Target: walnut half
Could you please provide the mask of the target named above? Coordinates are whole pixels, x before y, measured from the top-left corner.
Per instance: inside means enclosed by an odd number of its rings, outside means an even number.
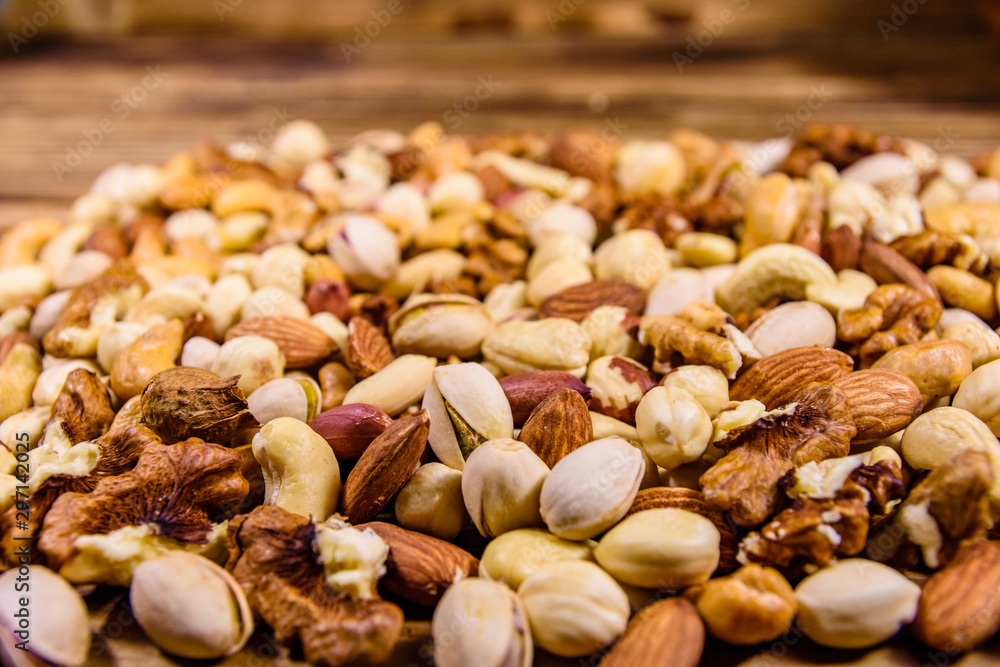
[[[275,506],[262,506],[231,521],[229,532],[229,560],[226,566],[243,588],[252,607],[274,630],[277,642],[287,642],[298,637],[308,662],[331,667],[360,664],[376,664],[386,661],[392,653],[402,628],[403,612],[398,606],[375,597],[356,597],[330,586],[330,576],[318,552],[317,525],[310,519],[294,514]]]
[[[790,405],[769,412],[751,424],[734,429],[715,445],[727,453],[699,478],[706,500],[713,506],[731,513],[735,522],[741,526],[750,527],[758,525],[780,508],[783,494],[777,482],[790,470],[809,462],[848,455],[851,438],[856,434],[856,428],[849,415],[845,393],[835,386],[814,384],[802,391]]]

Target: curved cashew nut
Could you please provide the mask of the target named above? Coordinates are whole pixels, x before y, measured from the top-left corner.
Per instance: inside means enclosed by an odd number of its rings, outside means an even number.
[[[750,252],[737,265],[733,272],[716,292],[717,303],[729,313],[749,312],[762,306],[775,296],[782,295],[797,300],[804,300],[807,287],[818,284],[834,285],[837,281],[837,276],[829,265],[817,255],[799,246],[785,243],[775,243]]]
[[[312,518],[318,522],[324,521],[335,511],[341,484],[339,465],[333,452],[326,440],[301,421],[288,417],[279,417],[268,422],[253,439],[252,448],[254,456],[262,468],[265,485],[265,504],[278,506],[290,512]]]

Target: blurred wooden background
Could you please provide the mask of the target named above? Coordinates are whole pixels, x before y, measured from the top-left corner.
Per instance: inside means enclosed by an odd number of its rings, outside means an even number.
[[[972,156],[1000,144],[1000,49],[989,37],[987,3],[938,0],[708,0],[461,0],[281,0],[0,0],[0,224],[37,212],[61,214],[103,169],[119,161],[159,163],[203,138],[267,140],[270,126],[292,117],[315,119],[336,141],[373,126],[408,130],[425,120],[438,120],[450,131],[469,133],[534,127],[547,132],[571,125],[603,126],[625,136],[650,136],[685,124],[725,138],[757,139],[794,134],[806,121],[853,122],[876,130],[925,140],[945,150]]]

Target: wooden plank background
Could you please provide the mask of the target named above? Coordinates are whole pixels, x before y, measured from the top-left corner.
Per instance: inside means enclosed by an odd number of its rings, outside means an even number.
[[[140,22],[134,34],[96,41],[65,42],[42,34],[13,50],[4,38],[0,61],[0,221],[8,222],[33,214],[58,213],[105,168],[120,161],[157,163],[209,136],[225,141],[261,135],[278,116],[312,118],[338,141],[366,128],[389,127],[406,131],[426,119],[441,120],[449,131],[476,132],[533,127],[548,131],[572,125],[612,125],[626,136],[649,136],[685,124],[725,138],[761,139],[794,131],[787,114],[828,122],[854,122],[875,130],[923,139],[968,156],[1000,144],[1000,71],[997,48],[969,3],[926,2],[885,40],[877,22],[892,19],[894,2],[849,2],[833,17],[827,3],[816,3],[830,23],[819,31],[814,21],[796,24],[811,3],[789,3],[784,24],[773,17],[775,0],[725,0],[699,9],[699,18],[658,24],[656,35],[607,35],[561,23],[532,30],[495,29],[491,24],[454,25],[434,31],[407,28],[407,8],[348,62],[343,50],[355,34],[349,28],[293,40],[248,36],[239,25],[263,23],[254,0],[242,0],[223,21],[199,26],[206,34],[159,34]],[[466,118],[445,114],[474,93],[482,78],[496,85]],[[709,40],[702,53],[680,71],[673,58],[696,39]],[[727,7],[735,13],[716,38],[707,33],[705,24]],[[767,30],[760,25],[768,17],[778,28]],[[538,5],[559,12],[559,2]]]

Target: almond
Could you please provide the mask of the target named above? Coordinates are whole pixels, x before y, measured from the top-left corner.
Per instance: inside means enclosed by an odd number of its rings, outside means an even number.
[[[325,439],[333,450],[338,460],[355,459],[361,456],[374,439],[386,431],[393,422],[390,416],[376,406],[362,403],[353,403],[334,407],[319,414],[308,424],[312,429]]]
[[[550,469],[561,459],[569,453],[587,443],[593,439],[593,425],[587,405],[579,393],[571,389],[561,388],[539,403],[523,425],[519,437],[520,441],[528,445]]]
[[[243,321],[230,328],[225,337],[226,341],[242,336],[255,335],[270,339],[277,344],[286,360],[286,368],[292,369],[309,367],[324,362],[338,350],[336,343],[323,331],[306,320],[284,315],[256,317]]]
[[[343,488],[341,502],[341,511],[352,524],[369,521],[381,511],[404,485],[418,465],[427,443],[430,422],[427,410],[420,410],[412,415],[398,419],[384,432],[373,440],[348,476]]]
[[[479,560],[463,549],[449,542],[390,524],[378,521],[357,525],[358,529],[370,528],[386,542],[390,550],[386,565],[387,571],[380,583],[386,590],[418,604],[430,606],[435,605],[447,588],[455,581],[478,574]]]
[[[916,618],[912,626],[913,633],[921,642],[934,649],[953,654],[971,649],[983,643],[1000,630],[1000,541],[976,543],[963,547],[946,568],[930,577],[923,589]]]
[[[353,317],[348,324],[347,348],[345,352],[345,364],[356,377],[365,378],[369,377],[391,363],[395,358],[388,340],[382,332],[366,318],[360,317]]]
[[[667,663],[673,667],[696,667],[700,662],[704,648],[705,634],[704,625],[694,605],[688,599],[675,597],[653,603],[636,614],[628,625],[625,633],[599,663],[601,667],[658,667]]]
[[[580,394],[585,401],[589,401],[593,391],[580,379],[565,371],[533,371],[509,375],[499,380],[500,384],[510,404],[515,427],[523,425],[533,410],[546,398],[561,388],[568,388]]]
[[[910,378],[896,371],[885,369],[868,369],[851,372],[830,383],[844,390],[847,397],[848,410],[858,430],[857,434],[852,440],[852,445],[868,444],[888,436],[904,428],[922,412],[923,401],[919,388]]]
[[[880,284],[903,283],[924,293],[940,303],[941,299],[939,292],[924,272],[917,266],[891,247],[867,237],[863,243],[860,256],[860,268]]]
[[[701,491],[680,487],[653,487],[639,491],[625,517],[645,510],[665,508],[681,509],[696,513],[712,521],[720,533],[720,559],[718,569],[724,572],[736,569],[740,566],[736,559],[739,541],[739,537],[724,513],[708,504]]]
[[[851,372],[854,362],[849,355],[831,348],[814,346],[794,348],[773,354],[759,361],[734,382],[730,391],[730,400],[739,401],[754,399],[763,402],[768,410],[776,409],[794,401],[794,397],[811,382],[831,382]]]
[[[544,317],[558,317],[580,322],[592,311],[601,306],[609,305],[622,306],[637,314],[644,309],[647,293],[640,287],[632,283],[620,280],[602,279],[571,286],[545,299],[538,309]]]

